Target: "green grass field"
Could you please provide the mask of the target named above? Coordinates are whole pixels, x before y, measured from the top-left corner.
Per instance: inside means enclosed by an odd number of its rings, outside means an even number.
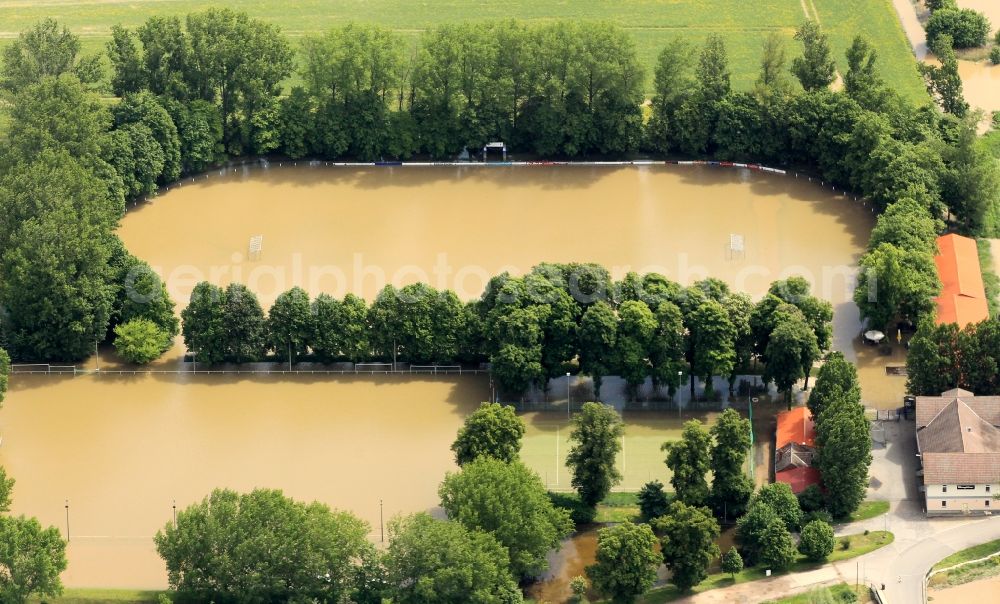
[[[539,21],[562,19],[609,20],[632,32],[641,58],[647,68],[646,90],[651,91],[654,59],[667,42],[677,36],[698,44],[710,33],[721,33],[726,39],[732,66],[734,87],[748,89],[757,76],[762,42],[767,33],[777,30],[789,40],[789,56],[799,52],[792,40],[793,31],[806,17],[805,5],[817,14],[830,35],[839,59],[858,30],[870,35],[879,50],[885,76],[893,88],[912,99],[926,99],[910,50],[889,0],[723,0],[507,0],[431,0],[419,3],[404,0],[299,0],[292,2],[257,0],[135,0],[129,3],[116,0],[50,0],[40,3],[29,0],[11,0],[0,4],[0,46],[41,18],[56,17],[83,38],[85,52],[102,51],[112,25],[136,26],[152,15],[180,16],[210,6],[232,7],[279,25],[293,39],[352,21],[377,23],[414,37],[422,30],[440,23],[511,18]]]
[[[103,589],[65,589],[63,595],[57,598],[47,598],[43,600],[36,598],[29,598],[28,602],[32,604],[44,602],[48,604],[100,604],[105,603],[140,604],[157,604],[159,594],[166,592],[151,591]]]
[[[648,481],[658,479],[669,489],[670,473],[664,462],[666,454],[659,449],[665,441],[679,440],[683,422],[693,418],[688,414],[680,421],[669,413],[626,413],[624,417],[625,427],[622,452],[618,456],[618,466],[623,476],[623,480],[616,490],[627,491],[637,491]],[[569,441],[570,430],[564,414],[556,413],[529,413],[522,416],[527,426],[520,458],[539,475],[549,490],[558,491],[572,491],[570,471],[565,466],[566,456],[571,445]],[[717,414],[695,414],[697,418],[706,423],[712,422]]]
[[[965,549],[955,553],[943,559],[931,569],[934,570],[945,568],[966,562],[983,558],[996,553],[1000,553],[1000,540],[994,540]]]

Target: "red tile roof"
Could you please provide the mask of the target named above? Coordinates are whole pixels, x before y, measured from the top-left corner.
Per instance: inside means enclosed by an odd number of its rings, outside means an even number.
[[[956,323],[961,328],[971,323],[977,323],[989,318],[988,306],[983,283],[976,242],[972,239],[953,234],[938,237],[937,242],[939,253],[934,259],[942,286],[941,294],[935,300],[937,307],[937,316],[936,320],[938,324]]]
[[[799,494],[811,485],[819,485],[821,481],[820,473],[818,469],[813,467],[797,467],[777,472],[775,475],[776,482],[783,482],[789,485],[794,494]]]
[[[815,448],[815,431],[813,419],[808,407],[797,407],[789,411],[777,413],[776,449],[780,449],[791,443]]]

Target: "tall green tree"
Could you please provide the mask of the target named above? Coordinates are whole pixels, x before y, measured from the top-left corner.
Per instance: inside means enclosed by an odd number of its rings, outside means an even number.
[[[158,99],[147,91],[125,95],[121,102],[111,109],[115,128],[121,128],[132,125],[140,125],[147,130],[162,154],[162,168],[153,178],[160,184],[172,182],[180,176],[182,168],[181,151],[181,141],[174,121]]]
[[[848,96],[855,100],[861,107],[874,111],[882,110],[888,101],[889,91],[879,73],[877,66],[878,55],[877,50],[864,35],[857,35],[846,52],[848,67],[847,71],[844,75],[844,89]]]
[[[861,403],[844,396],[831,402],[821,413],[816,422],[816,438],[818,453],[815,465],[819,468],[827,496],[827,508],[835,518],[845,517],[854,512],[864,499],[869,481],[869,470],[872,459],[870,426]]]
[[[521,443],[525,430],[524,422],[517,416],[514,407],[495,403],[483,403],[477,410],[467,417],[451,448],[455,455],[456,464],[462,466],[482,456],[487,456],[507,462],[512,462],[518,459]]]
[[[829,353],[819,370],[815,385],[808,398],[807,405],[814,419],[819,417],[826,408],[834,401],[845,397],[852,402],[860,402],[861,395],[856,366],[845,359],[843,353],[838,351]]]
[[[894,319],[908,319],[915,323],[932,314],[934,309],[933,299],[939,292],[941,287],[931,254],[921,251],[900,249],[890,244],[881,244],[864,256],[860,263],[861,271],[854,299],[871,328],[884,330]]]
[[[111,26],[111,40],[106,43],[106,53],[112,65],[111,86],[113,94],[122,97],[128,94],[138,92],[146,86],[145,72],[143,67],[141,53],[135,33],[120,25],[116,24]]]
[[[618,372],[625,381],[628,396],[633,400],[637,397],[639,388],[643,385],[651,370],[649,359],[658,324],[656,318],[644,301],[625,301],[618,310],[618,332],[616,338],[616,347]]]
[[[663,153],[669,152],[677,147],[679,134],[675,117],[677,112],[694,90],[693,61],[693,53],[689,43],[679,37],[675,37],[663,48],[658,56],[655,68],[654,88],[655,92],[651,103],[652,113],[646,128],[647,146],[656,151]]]
[[[114,328],[115,339],[114,343],[115,349],[119,356],[127,362],[141,365],[153,361],[169,348],[171,341],[171,337],[156,324],[147,319],[138,318],[121,323]]]
[[[804,49],[803,55],[792,60],[791,70],[805,90],[808,91],[827,88],[835,80],[836,72],[836,67],[826,34],[822,32],[818,23],[808,19],[796,30],[795,39],[803,43]]]
[[[789,305],[788,312],[782,313],[777,325],[771,333],[765,355],[765,364],[764,381],[774,380],[779,390],[785,391],[785,398],[790,410],[792,398],[792,389],[797,381],[810,373],[814,361],[819,357],[820,353],[815,334],[800,311]]]
[[[223,129],[223,138],[227,151],[236,155],[244,153],[263,154],[277,147],[277,102],[281,92],[280,84],[293,71],[293,51],[277,26],[249,17],[246,13],[225,9],[212,8],[201,12],[188,14],[186,21],[186,30],[191,52],[188,58],[188,80],[195,97],[219,104]]]
[[[801,526],[803,515],[797,498],[788,484],[781,482],[775,482],[761,487],[753,496],[750,503],[751,506],[761,504],[769,506],[782,520],[789,531],[797,531]]]
[[[263,360],[267,344],[267,326],[265,316],[255,293],[242,284],[232,283],[226,288],[222,301],[221,327],[226,361],[234,363],[245,363]]]
[[[666,513],[669,503],[667,495],[664,490],[664,485],[658,480],[654,480],[645,483],[638,493],[638,499],[642,519],[647,522],[660,517]]]
[[[546,554],[571,532],[572,526],[568,511],[553,506],[539,477],[519,461],[508,463],[489,457],[480,457],[463,466],[460,472],[447,474],[439,489],[442,506],[450,519],[460,523],[470,530],[479,530],[493,535],[509,552],[511,571],[517,580],[547,569]]]
[[[312,324],[314,331],[310,338],[313,353],[323,362],[331,362],[339,358],[344,358],[351,362],[361,362],[371,356],[371,350],[368,321],[368,308],[364,300],[352,294],[347,294],[341,302],[326,293],[318,295],[313,302],[311,311],[313,319]]]
[[[787,72],[787,61],[784,38],[777,32],[771,32],[765,39],[762,50],[761,66],[758,78],[754,85],[754,92],[760,99],[769,99],[776,96],[781,97],[791,93],[792,85]]]
[[[932,217],[928,209],[911,198],[905,198],[892,203],[878,217],[869,242],[869,248],[873,249],[886,242],[901,249],[916,250],[932,254],[937,253],[936,236],[940,226]]]
[[[656,550],[656,538],[649,526],[644,524],[635,524],[626,522],[601,529],[598,534],[598,540],[595,564],[586,568],[586,572],[594,587],[598,592],[611,597],[611,601],[617,604],[630,604],[651,587],[656,579],[656,571],[660,562],[660,556]]]
[[[202,281],[193,288],[189,304],[181,313],[182,323],[182,333],[187,350],[196,356],[196,360],[208,365],[220,363],[227,357],[224,312],[225,293],[221,288]]]
[[[79,180],[66,184],[82,194],[82,199],[65,198],[51,199],[52,204],[44,213],[26,220],[8,240],[0,257],[0,305],[6,308],[5,330],[15,358],[46,361],[73,361],[85,358],[106,335],[113,296],[110,266],[110,234],[106,229],[107,219],[91,208],[74,209],[74,203],[86,204],[86,199],[104,199],[104,192],[98,183],[70,170],[69,174]],[[45,178],[54,179],[67,173],[56,169]],[[52,186],[45,185],[47,192],[35,188],[34,195],[47,196]],[[68,167],[73,161],[64,155]]]
[[[751,445],[752,426],[749,420],[742,417],[736,410],[729,408],[724,411],[709,431],[715,442],[712,447],[710,468],[713,476],[710,499],[714,512],[726,518],[740,516],[745,509],[753,491],[753,483],[743,468]]]
[[[618,319],[610,305],[603,301],[598,301],[587,309],[582,316],[579,335],[579,354],[581,370],[593,378],[596,398],[600,399],[600,390],[603,377],[611,372],[614,366],[614,354],[617,341]]]
[[[352,593],[355,562],[373,548],[367,541],[368,525],[350,513],[330,510],[325,504],[296,502],[276,490],[258,489],[246,494],[216,489],[210,496],[178,512],[176,523],[170,522],[153,537],[158,553],[165,560],[173,599],[178,602],[229,601],[301,601],[306,600],[343,601]]]
[[[47,17],[25,31],[21,32],[18,37],[4,48],[2,56],[3,62],[2,76],[0,83],[8,91],[17,92],[48,77],[58,77],[64,74],[73,74],[85,83],[96,83],[102,76],[99,56],[92,56],[76,60],[81,48],[79,38],[55,20]]]
[[[815,562],[824,562],[834,549],[835,541],[833,528],[826,522],[822,520],[813,520],[805,525],[802,530],[798,550],[809,560]]]
[[[746,514],[740,518],[737,524],[737,539],[740,545],[740,553],[748,565],[752,566],[762,564],[774,570],[783,570],[789,567],[795,559],[795,547],[785,522],[769,504],[762,502],[752,502]]]
[[[685,339],[685,329],[681,312],[677,305],[669,301],[664,301],[657,306],[655,315],[657,326],[651,343],[649,360],[651,365],[650,371],[654,389],[665,385],[668,389],[668,394],[672,397],[680,386],[680,374],[685,367],[684,356],[686,348]]]
[[[680,441],[664,443],[661,449],[667,452],[665,463],[672,472],[671,483],[678,500],[690,506],[702,506],[708,501],[710,491],[705,475],[711,467],[710,449],[711,445],[710,435],[699,420],[685,422]]]
[[[655,521],[655,528],[660,535],[661,551],[664,563],[671,572],[671,582],[682,591],[687,591],[707,578],[707,570],[712,561],[719,557],[720,551],[716,541],[720,533],[720,527],[708,508],[687,505],[681,501],[673,501],[666,515]]]
[[[66,544],[56,527],[43,528],[35,518],[0,516],[0,566],[5,570],[0,575],[0,600],[14,604],[23,604],[30,597],[58,597],[62,592],[60,575],[67,567],[65,552]]]
[[[303,355],[308,353],[315,330],[309,297],[303,289],[295,287],[278,296],[268,312],[266,328],[269,345],[274,352],[277,360],[294,362]]]
[[[2,404],[7,392],[10,369],[10,358],[8,353],[2,348],[0,348],[0,404]],[[0,495],[0,512],[7,511],[4,509],[3,497]],[[3,490],[4,479],[0,476],[0,491]]]
[[[476,530],[468,529],[460,523],[437,520],[424,513],[392,520],[389,525],[390,543],[386,557],[388,585],[387,594],[393,602],[401,604],[421,604],[427,602],[439,602],[443,604],[461,604],[468,602],[487,604],[516,604],[522,601],[520,590],[510,573],[507,552],[492,535]]]
[[[959,71],[958,59],[953,48],[952,37],[946,34],[942,34],[933,40],[933,50],[939,61],[938,66],[922,62],[918,64],[918,68],[924,80],[928,92],[942,110],[958,117],[964,117],[969,110],[969,106],[964,97],[962,80]]]
[[[716,375],[729,375],[736,360],[735,347],[736,331],[725,308],[718,302],[710,299],[701,303],[692,314],[689,324],[690,337],[693,353],[691,370],[694,375],[702,377],[706,385],[706,397],[710,397],[712,390],[712,377]],[[694,398],[694,382],[692,378],[691,394]]]
[[[623,422],[613,407],[597,403],[585,403],[580,412],[573,419],[574,427],[569,439],[573,443],[565,463],[572,471],[572,485],[578,492],[583,503],[590,507],[594,507],[610,493],[611,488],[620,482],[622,477],[616,466],[616,457],[621,449],[621,441],[624,430]]]

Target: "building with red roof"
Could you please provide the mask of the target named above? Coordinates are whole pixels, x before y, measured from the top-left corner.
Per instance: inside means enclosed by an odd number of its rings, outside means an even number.
[[[798,494],[811,485],[819,485],[821,480],[819,471],[811,466],[816,453],[814,420],[808,407],[797,407],[789,411],[778,413],[777,418],[775,464],[775,481],[788,483],[794,493]]]
[[[934,258],[942,288],[941,294],[935,300],[937,307],[936,323],[943,324],[956,323],[960,329],[971,323],[977,323],[989,318],[989,313],[976,242],[972,239],[954,234],[949,234],[937,238],[938,253]]]

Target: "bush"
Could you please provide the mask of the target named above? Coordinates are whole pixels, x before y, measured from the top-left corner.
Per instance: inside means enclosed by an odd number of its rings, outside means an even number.
[[[821,490],[817,485],[810,485],[798,495],[799,504],[803,512],[809,513],[822,510],[825,504],[825,500]]]
[[[645,521],[649,521],[664,515],[667,511],[668,505],[668,498],[663,488],[663,484],[657,480],[653,480],[643,485],[638,495],[639,504],[642,516]]]
[[[1000,45],[999,45],[992,48],[989,57],[990,60],[993,65],[1000,65]]]
[[[738,573],[742,571],[744,566],[742,558],[735,547],[731,547],[721,558],[721,571],[729,574],[734,577]]]
[[[952,36],[954,48],[968,48],[982,46],[986,43],[990,28],[990,23],[984,15],[971,9],[962,9],[944,8],[933,12],[926,25],[926,33],[929,46],[933,46],[933,42],[938,36],[947,34]]]
[[[587,579],[583,576],[578,575],[572,578],[569,585],[572,595],[568,601],[574,604],[587,604],[586,594],[589,587]]]
[[[843,537],[840,541],[840,545],[841,549],[845,551],[850,549],[851,544],[851,540],[850,537]]]
[[[573,493],[564,493],[548,492],[548,496],[553,505],[569,511],[571,519],[576,526],[583,525],[592,523],[596,516],[596,509],[586,505],[582,502],[577,494]]]
[[[957,5],[956,0],[925,0],[925,4],[927,8],[931,12],[942,9],[956,9]]]
[[[834,533],[831,525],[822,521],[816,520],[805,525],[801,533],[798,549],[808,560],[815,562],[823,562],[832,552],[835,545]]]
[[[114,327],[115,337],[114,346],[119,356],[128,363],[141,364],[149,363],[159,357],[170,345],[170,335],[148,319],[135,319]]]
[[[803,519],[803,523],[807,523],[818,520],[831,524],[833,523],[833,517],[826,509],[822,509],[820,510],[815,510],[806,514]]]

